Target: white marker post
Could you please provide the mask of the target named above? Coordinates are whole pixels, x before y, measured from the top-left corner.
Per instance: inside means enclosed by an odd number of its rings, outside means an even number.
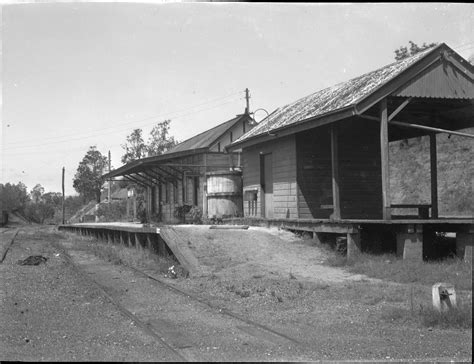
[[[451,309],[456,307],[456,295],[455,290],[453,285],[449,283],[443,283],[439,282],[432,286],[432,291],[433,307],[439,312],[445,312]]]

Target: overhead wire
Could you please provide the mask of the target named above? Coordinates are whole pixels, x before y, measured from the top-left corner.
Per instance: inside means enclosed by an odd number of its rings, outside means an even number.
[[[20,146],[16,145],[12,147],[4,147],[3,153],[10,155],[15,154],[19,155],[24,153],[9,153],[12,150],[30,148],[36,148],[50,145],[66,143],[73,141],[89,139],[104,134],[97,131],[90,135],[74,138],[69,138],[65,140],[54,141],[46,142],[42,142],[39,144],[31,144]],[[210,107],[190,112],[180,115],[175,116],[174,119],[180,118],[200,112],[209,110],[220,107],[241,99],[239,98],[233,98],[217,105]],[[108,133],[108,135],[113,134],[121,133],[129,128],[123,129],[125,128],[114,128],[114,130]],[[157,124],[154,122],[147,125]],[[31,152],[28,152],[24,154],[28,154]],[[116,144],[110,144],[113,145],[118,145]]]
[[[22,148],[36,147],[46,145],[50,145],[60,143],[64,143],[76,140],[86,139],[102,135],[105,130],[111,130],[106,133],[111,134],[115,134],[120,133],[124,131],[129,130],[129,126],[124,126],[120,127],[116,127],[99,129],[93,131],[92,133],[84,134],[75,138],[63,136],[59,139],[68,138],[63,140],[54,140],[54,138],[45,138],[42,142],[37,144],[32,144],[26,142],[28,141],[23,141],[24,144],[19,145],[17,144],[7,147],[5,144],[5,149],[12,150]],[[205,111],[217,108],[235,101],[240,100],[240,98],[235,98],[235,97],[228,100],[212,106],[212,107],[203,108],[195,110],[182,114],[182,111],[172,113],[174,114],[173,119],[178,119],[186,116]],[[157,124],[157,121],[153,121],[155,122],[144,124],[136,125],[136,128]],[[153,117],[153,119],[157,119],[157,117]],[[190,108],[185,110],[191,110]],[[47,140],[52,140],[48,142]],[[44,142],[45,139],[47,142]],[[10,143],[7,145],[11,145]],[[167,114],[170,115],[171,113]]]
[[[78,136],[82,135],[86,137],[91,136],[95,136],[97,133],[102,132],[109,130],[117,131],[121,128],[127,128],[132,124],[136,124],[147,120],[161,118],[169,117],[189,110],[193,110],[207,104],[212,103],[232,97],[235,97],[230,101],[234,101],[236,95],[242,94],[243,90],[238,92],[234,92],[217,98],[210,99],[208,100],[183,109],[173,111],[166,113],[159,114],[137,120],[120,123],[115,124],[113,127],[108,127],[96,129],[92,131],[89,130],[87,133],[79,133],[69,134],[58,136],[54,136],[46,138],[43,138],[43,140],[55,140],[59,139],[68,138],[72,136]],[[17,147],[22,147],[30,141],[36,141],[37,139],[24,139],[20,141],[13,141],[7,144],[12,146],[11,148]],[[137,127],[151,125],[156,123],[154,121],[153,123],[143,124],[137,125]],[[199,112],[204,111],[209,109],[201,109],[203,110],[192,111],[195,112]],[[222,105],[222,102],[214,106],[218,107]],[[174,118],[182,117],[183,115],[178,116],[174,116]],[[70,139],[65,140],[69,141]]]
[[[474,48],[474,42],[467,42],[469,43],[465,43],[459,46],[450,47],[453,49],[457,51],[458,52],[463,52],[468,50]]]

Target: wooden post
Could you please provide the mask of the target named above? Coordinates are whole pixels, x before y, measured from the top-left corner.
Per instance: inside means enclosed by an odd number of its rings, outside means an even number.
[[[246,97],[245,95],[246,100],[246,104],[245,113],[248,114],[249,114],[249,98],[250,100],[249,90],[247,87],[245,90]]]
[[[183,204],[187,204],[189,202],[188,199],[188,195],[187,191],[188,187],[187,175],[186,171],[183,171],[182,176],[182,191],[183,197],[182,195]]]
[[[65,167],[63,167],[62,172],[62,223],[64,226],[65,222],[65,182],[64,184],[65,176]]]
[[[430,140],[430,161],[431,183],[431,218],[438,218],[438,194],[437,171],[437,149],[436,134],[431,132],[429,136]]]
[[[108,182],[108,203],[112,202],[111,201],[111,177]],[[111,153],[109,149],[108,154],[108,171],[110,174],[111,170]]]
[[[204,163],[203,182],[202,196],[202,200],[203,206],[202,205],[203,217],[207,217],[208,212],[207,193],[207,174],[206,176],[207,170],[207,155],[205,152],[203,155]]]
[[[132,189],[133,193],[132,201],[133,217],[134,222],[137,218],[137,205],[136,196],[136,192],[135,188]]]
[[[382,192],[383,206],[382,212],[384,220],[391,220],[390,201],[390,189],[389,166],[389,152],[388,129],[388,122],[387,101],[385,97],[380,104],[380,135],[381,157]]]
[[[332,173],[332,181],[333,203],[333,212],[330,217],[332,219],[336,219],[336,220],[341,218],[340,204],[339,183],[339,174],[338,151],[338,134],[337,127],[333,125],[331,128],[331,151]]]

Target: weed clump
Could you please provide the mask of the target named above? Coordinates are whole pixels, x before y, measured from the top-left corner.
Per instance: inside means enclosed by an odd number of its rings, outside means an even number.
[[[438,327],[444,329],[450,328],[467,329],[472,329],[472,307],[469,305],[458,305],[458,307],[453,308],[445,312],[439,312],[433,308],[427,308],[423,309],[420,313],[420,319],[423,326],[428,327]]]
[[[381,319],[387,321],[392,322],[403,323],[412,321],[416,322],[419,326],[431,328],[436,327],[442,329],[472,329],[472,306],[467,304],[462,306],[462,304],[445,312],[440,312],[431,307],[420,306],[418,310],[411,310],[399,307],[388,307],[383,310],[381,314]]]
[[[391,254],[376,255],[364,253],[360,254],[356,257],[349,259],[345,256],[334,253],[327,258],[325,264],[335,267],[343,267],[352,273],[365,275],[373,278],[384,279],[400,283],[418,283],[432,286],[433,282],[442,281],[452,282],[458,289],[465,290],[472,290],[471,277],[471,273],[472,269],[470,265],[457,258],[450,258],[440,261],[425,261],[421,262],[408,260],[398,259],[395,255]]]

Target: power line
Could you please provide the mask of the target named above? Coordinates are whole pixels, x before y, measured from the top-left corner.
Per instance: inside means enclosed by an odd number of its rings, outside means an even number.
[[[16,145],[10,148],[5,147],[5,153],[12,154],[8,152],[11,150],[30,148],[36,148],[44,146],[64,143],[68,143],[72,141],[83,140],[96,137],[102,135],[102,132],[95,131],[94,133],[89,135],[75,138],[69,138],[65,140],[61,140],[38,144],[29,144],[21,146]],[[197,113],[217,108],[235,101],[240,100],[235,98],[225,102],[215,105],[211,107],[193,111],[185,114],[175,116],[174,119],[182,118],[183,117]],[[120,133],[128,129],[128,127],[124,128],[114,128],[110,133],[109,131],[107,135]],[[156,123],[154,122],[146,125],[153,125]]]
[[[85,136],[90,135],[95,135],[99,132],[110,130],[119,130],[120,126],[125,127],[126,125],[135,124],[139,122],[151,119],[155,119],[161,117],[173,115],[185,111],[195,109],[196,107],[215,101],[207,101],[188,108],[183,109],[159,115],[152,116],[145,118],[129,122],[118,124],[113,127],[109,127],[105,128],[97,129],[93,131],[93,134],[88,133],[80,134]],[[60,136],[45,138],[42,140],[51,140],[58,139],[67,138],[71,136],[76,136],[79,134],[75,133],[76,134],[72,134]],[[217,100],[227,98],[233,95],[227,95],[229,96],[221,97],[214,100]],[[24,140],[19,143],[24,143],[28,142],[28,140]],[[12,142],[11,144],[16,144],[19,142]],[[221,104],[215,106],[217,107],[221,105]],[[150,123],[145,125],[151,125]],[[200,112],[201,110],[195,111]],[[128,125],[127,128],[128,130]]]
[[[79,133],[43,138],[43,140],[55,140],[59,139],[68,138],[71,136],[75,136],[82,135],[86,137],[90,135],[90,136],[97,135],[98,132],[103,132],[108,130],[112,130],[116,131],[120,129],[120,127],[124,127],[133,124],[152,119],[167,117],[183,112],[197,108],[200,106],[215,102],[243,93],[243,91],[238,92],[234,92],[227,95],[216,98],[214,98],[186,108],[166,113],[156,115],[133,121],[123,123],[119,123],[111,127],[102,128],[93,130],[91,135],[90,132],[78,134]],[[37,139],[26,139],[28,140],[17,141],[13,141],[7,145],[13,145],[12,148],[19,147],[23,147],[23,145],[29,141],[34,141]],[[217,107],[221,106],[223,104],[219,104],[214,106]],[[198,110],[197,113],[204,110]],[[152,125],[150,124],[144,124],[147,125]],[[69,139],[65,141],[69,141]]]
[[[451,47],[458,52],[461,52],[466,51],[470,49],[474,48],[474,42],[470,42],[456,47]]]
[[[465,43],[455,46],[454,46],[450,48],[456,49],[461,48],[467,45],[471,45],[474,44],[474,42],[472,41]]]

